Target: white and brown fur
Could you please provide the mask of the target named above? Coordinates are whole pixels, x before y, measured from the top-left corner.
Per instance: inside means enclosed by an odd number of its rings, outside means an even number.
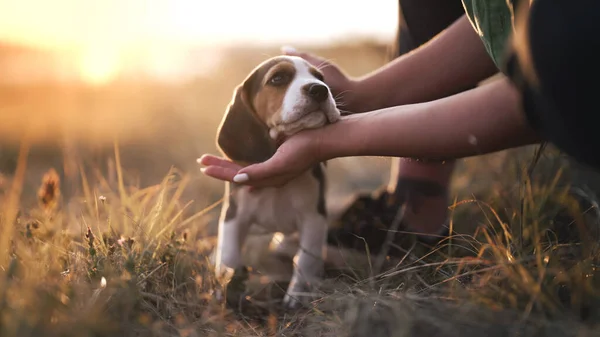
[[[217,144],[222,153],[231,160],[244,165],[262,162],[270,158],[277,149],[278,140],[283,136],[290,136],[304,129],[317,128],[339,120],[340,114],[331,93],[318,69],[299,57],[280,56],[269,59],[257,66],[236,90],[224,116],[218,131]],[[226,182],[224,202],[219,220],[218,239],[215,255],[215,268],[218,276],[229,274],[242,264],[242,248],[251,225],[256,225],[269,232],[279,232],[285,235],[297,234],[299,238],[299,248],[294,257],[294,271],[284,299],[284,305],[293,306],[299,303],[297,298],[320,280],[324,264],[328,226],[325,204],[325,174],[323,164],[318,164],[283,186],[255,189],[234,183]]]

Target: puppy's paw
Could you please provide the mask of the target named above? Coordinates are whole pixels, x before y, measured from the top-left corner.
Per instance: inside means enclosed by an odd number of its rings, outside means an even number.
[[[287,290],[282,303],[285,308],[290,309],[298,309],[303,306],[307,306],[316,298],[316,294],[314,292],[315,286],[319,279],[315,279],[311,282],[303,282],[293,278]]]
[[[301,307],[302,305],[300,299],[292,295],[288,292],[289,293],[286,293],[283,299],[282,304],[285,309],[291,310],[295,310]]]
[[[215,299],[221,303],[225,299],[228,303],[232,302],[236,302],[236,299],[240,297],[246,290],[246,282],[249,278],[249,273],[248,269],[244,266],[235,269],[227,268],[227,275],[223,276],[221,279],[217,279],[218,283],[217,287],[214,293]]]
[[[218,283],[222,285],[227,285],[232,279],[233,278],[236,271],[234,268],[231,268],[223,264],[220,264],[215,266],[215,278]]]

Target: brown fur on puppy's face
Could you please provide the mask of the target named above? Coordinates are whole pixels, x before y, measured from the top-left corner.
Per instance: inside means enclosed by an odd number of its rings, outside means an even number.
[[[295,76],[296,70],[293,64],[287,61],[281,61],[271,67],[262,79],[259,90],[254,97],[253,104],[260,119],[266,123],[269,127],[278,122],[284,99],[288,88]]]
[[[340,113],[328,87],[323,81],[323,76],[321,72],[302,58],[285,56],[266,73],[262,81],[262,85],[254,97],[254,103],[257,113],[269,128],[271,138],[275,139],[281,134],[289,136],[303,129],[318,128],[328,123],[333,123],[339,119]]]
[[[268,128],[258,115],[254,107],[253,98],[262,86],[262,79],[270,68],[279,62],[272,59],[264,62],[253,70],[245,80],[235,89],[233,97],[225,113],[217,132],[217,145],[220,151],[226,156],[233,161],[243,165],[261,162],[270,158],[276,152],[276,144],[269,136]]]
[[[280,56],[269,59],[255,68],[238,88],[219,128],[218,145],[221,151],[232,160],[243,163],[252,163],[261,162],[271,157],[276,149],[275,140],[281,135],[289,136],[303,129],[320,127],[338,120],[340,115],[329,89],[323,81],[321,73],[314,67],[300,57]]]

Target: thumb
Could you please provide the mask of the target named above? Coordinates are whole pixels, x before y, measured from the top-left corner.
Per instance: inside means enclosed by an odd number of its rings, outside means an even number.
[[[247,182],[251,180],[256,181],[279,175],[282,168],[281,161],[276,158],[276,156],[274,156],[264,162],[250,165],[245,167],[238,171],[234,177],[233,176],[233,181],[237,183],[243,183]]]

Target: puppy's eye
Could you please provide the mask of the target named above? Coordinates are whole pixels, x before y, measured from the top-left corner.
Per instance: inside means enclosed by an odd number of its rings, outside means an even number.
[[[276,85],[276,86],[279,85],[285,84],[287,81],[289,76],[286,73],[281,72],[274,74],[269,80],[269,84]]]

